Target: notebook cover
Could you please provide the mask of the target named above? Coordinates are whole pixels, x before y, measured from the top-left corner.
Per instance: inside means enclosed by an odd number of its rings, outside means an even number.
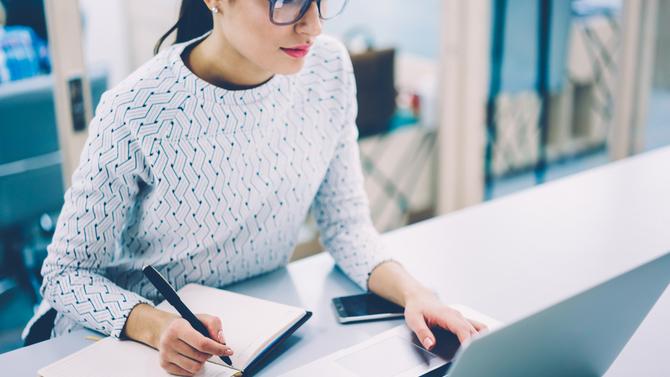
[[[312,316],[312,311],[306,311],[304,316],[291,327],[287,330],[279,337],[261,352],[242,372],[245,377],[251,376],[262,368],[267,360],[269,355],[282,343],[299,328]]]

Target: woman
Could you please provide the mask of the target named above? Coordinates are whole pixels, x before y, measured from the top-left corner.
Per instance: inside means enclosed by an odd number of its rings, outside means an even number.
[[[428,325],[438,325],[453,331],[462,342],[486,327],[445,306],[398,264],[387,259],[369,217],[357,148],[355,85],[351,63],[343,46],[331,38],[321,37],[321,21],[342,11],[335,0],[221,0],[183,0],[176,44],[162,52],[104,96],[92,122],[89,138],[74,176],[43,271],[43,297],[57,312],[53,336],[84,326],[113,336],[131,338],[159,349],[162,368],[175,375],[193,375],[210,355],[232,355],[219,320],[207,315],[201,315],[215,341],[201,336],[183,320],[152,307],[160,299],[158,292],[142,277],[141,266],[152,263],[177,289],[190,282],[220,287],[285,265],[295,245],[298,230],[311,206],[325,246],[344,272],[363,289],[368,289],[405,307],[406,322],[428,349],[436,343]]]

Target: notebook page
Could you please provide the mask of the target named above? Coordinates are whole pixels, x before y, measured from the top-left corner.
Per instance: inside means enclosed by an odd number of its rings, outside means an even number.
[[[294,307],[218,289],[194,284],[188,284],[178,291],[179,295],[183,302],[196,314],[203,313],[218,316],[222,322],[224,335],[227,344],[234,350],[234,355],[230,357],[234,368],[243,370],[267,344],[281,334],[305,314],[305,310]],[[175,311],[166,301],[157,306],[164,311]],[[216,358],[211,358],[210,361],[223,365],[222,361]]]
[[[172,376],[161,368],[159,362],[159,356],[157,351],[145,345],[131,341],[120,341],[114,338],[108,337],[93,344],[40,370],[38,374],[43,377],[168,377]],[[201,377],[232,377],[237,375],[237,371],[213,363],[207,362],[204,367],[196,376]]]

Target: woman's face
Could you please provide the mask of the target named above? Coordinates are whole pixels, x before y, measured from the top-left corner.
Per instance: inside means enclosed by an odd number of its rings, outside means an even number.
[[[315,39],[321,32],[321,25],[316,2],[312,2],[309,9],[302,19],[293,25],[283,26],[276,25],[271,22],[269,16],[270,1],[266,0],[215,0],[210,2],[220,10],[214,15],[214,32],[221,32],[230,46],[245,60],[254,65],[261,70],[274,74],[294,74],[302,69],[309,47],[313,44]]]

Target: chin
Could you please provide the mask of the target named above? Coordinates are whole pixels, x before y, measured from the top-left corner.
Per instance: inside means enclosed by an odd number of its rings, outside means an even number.
[[[300,59],[291,59],[288,61],[281,62],[281,64],[277,64],[272,71],[277,74],[284,75],[291,75],[296,74],[301,71],[305,64],[305,57]]]
[[[283,56],[275,62],[274,66],[269,69],[270,71],[280,75],[293,75],[301,71],[305,64],[306,57],[298,59],[291,58],[286,56]]]

